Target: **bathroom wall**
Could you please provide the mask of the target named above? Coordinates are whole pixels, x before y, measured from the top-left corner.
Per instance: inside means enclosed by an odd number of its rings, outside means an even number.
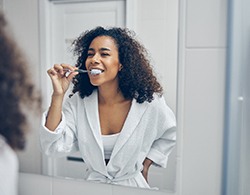
[[[179,4],[178,0],[158,0],[154,1],[148,0],[137,0],[136,2],[137,11],[135,27],[139,37],[142,41],[142,42],[149,50],[156,73],[162,84],[163,84],[165,95],[166,100],[170,107],[176,112],[176,98],[177,76],[177,48],[178,44],[175,42],[178,38],[178,6]]]
[[[180,22],[179,78],[179,92],[178,96],[179,100],[179,128],[180,134],[179,139],[180,143],[178,153],[178,159],[180,163],[180,178],[177,178],[177,187],[182,195],[198,194],[207,195],[217,195],[221,194],[222,169],[223,141],[224,101],[226,62],[226,52],[227,46],[226,41],[227,19],[227,0],[187,0],[181,1]]]
[[[179,58],[178,62],[180,66],[178,70],[178,95],[177,99],[179,104],[177,110],[178,124],[178,128],[177,168],[176,193],[172,194],[193,195],[219,195],[221,190],[222,170],[222,155],[224,108],[225,67],[226,41],[226,22],[227,7],[226,0],[180,0]],[[39,53],[38,0],[14,0],[10,1],[6,1],[4,6],[10,22],[15,31],[15,35],[24,49],[32,66],[37,84],[39,85]],[[163,0],[148,1],[142,0],[137,0],[136,2],[138,13],[136,20],[137,29],[146,45],[149,41],[153,41],[157,37],[158,33],[164,33],[154,20],[155,17],[160,17],[161,11],[160,7]],[[38,121],[35,121],[32,133],[31,132],[27,151],[20,155],[21,165],[21,171],[26,171],[34,173],[41,173],[41,157],[38,148],[37,135]],[[112,194],[124,195],[128,193],[127,189],[117,187],[112,190]],[[172,41],[165,39],[155,40],[156,47],[161,48],[161,41]],[[140,191],[134,190],[131,194],[140,194]],[[169,78],[175,74],[167,73]],[[157,55],[168,55],[164,52]]]

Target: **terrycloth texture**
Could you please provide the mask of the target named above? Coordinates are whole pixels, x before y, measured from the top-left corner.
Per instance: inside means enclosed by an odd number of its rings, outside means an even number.
[[[15,152],[12,149],[5,141],[4,136],[3,138],[0,134],[0,195],[17,195],[18,183],[18,170],[19,166],[17,156]]]
[[[104,157],[103,146],[99,119],[97,91],[94,91],[91,96],[81,99],[79,95],[75,95],[71,98],[67,99],[64,105],[61,122],[54,133],[50,131],[44,126],[46,118],[46,111],[43,116],[40,140],[42,149],[45,154],[52,156],[64,156],[79,150],[83,159],[89,168],[87,179],[88,180],[138,187],[150,188],[141,173],[143,167],[142,163],[146,157],[152,160],[156,166],[166,167],[169,155],[175,145],[176,137],[175,127],[176,123],[175,117],[171,109],[167,106],[163,97],[154,96],[155,98],[151,103],[145,102],[141,104],[137,103],[134,98],[126,120],[115,145],[109,162],[106,167]]]

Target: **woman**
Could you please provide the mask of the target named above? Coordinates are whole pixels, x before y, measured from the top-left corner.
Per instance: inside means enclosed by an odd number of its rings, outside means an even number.
[[[34,86],[30,79],[28,72],[27,73],[28,67],[23,57],[16,44],[11,37],[7,36],[10,34],[7,30],[7,24],[2,13],[0,11],[0,93],[0,106],[1,110],[0,115],[0,187],[0,195],[17,195],[18,175],[18,159],[15,150],[23,150],[25,145],[25,136],[27,129],[26,115],[23,109],[27,107],[31,110],[40,110],[40,98],[38,93],[35,93]]]
[[[88,168],[87,180],[103,182],[136,187],[150,188],[147,182],[147,176],[150,165],[154,164],[158,166],[166,167],[168,156],[175,144],[175,118],[173,113],[166,104],[162,95],[162,88],[153,74],[145,49],[133,36],[127,29],[115,28],[106,29],[98,27],[81,35],[74,43],[74,52],[78,57],[76,68],[67,64],[56,64],[47,71],[52,81],[53,91],[50,108],[43,116],[41,135],[41,143],[43,151],[48,155],[57,156],[66,155],[79,150]],[[64,96],[72,80],[74,82],[73,93],[63,104]],[[80,73],[77,69],[86,70],[89,73]]]

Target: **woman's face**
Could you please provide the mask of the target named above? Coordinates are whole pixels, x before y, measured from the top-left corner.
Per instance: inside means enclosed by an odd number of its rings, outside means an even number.
[[[105,85],[110,84],[114,84],[114,83],[118,84],[118,79],[117,74],[121,67],[121,65],[119,61],[118,49],[115,43],[114,39],[108,36],[99,36],[94,39],[91,43],[88,50],[88,56],[85,63],[86,67],[87,70],[98,69],[102,71],[102,73],[97,75],[93,75],[89,74],[90,81],[92,85],[97,86]]]

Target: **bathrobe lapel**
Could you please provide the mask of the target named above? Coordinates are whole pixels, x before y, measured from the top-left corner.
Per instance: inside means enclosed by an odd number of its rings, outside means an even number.
[[[86,111],[87,119],[89,123],[91,130],[98,145],[102,154],[103,159],[104,157],[103,146],[103,142],[102,142],[100,125],[98,107],[98,102],[97,91],[93,91],[92,95],[89,96],[84,98],[84,104]]]
[[[126,120],[124,124],[121,132],[114,147],[110,160],[112,161],[113,158],[118,154],[120,150],[123,146],[128,140],[134,131],[135,130],[148,106],[148,103],[145,103],[141,104],[137,103],[135,99],[133,99],[131,107]]]

